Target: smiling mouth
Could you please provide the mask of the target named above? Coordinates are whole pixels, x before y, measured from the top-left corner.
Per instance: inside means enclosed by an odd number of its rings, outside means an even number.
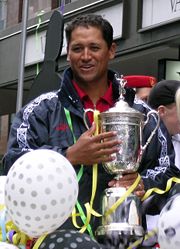
[[[88,70],[94,68],[94,66],[92,65],[84,65],[80,67],[82,70]]]

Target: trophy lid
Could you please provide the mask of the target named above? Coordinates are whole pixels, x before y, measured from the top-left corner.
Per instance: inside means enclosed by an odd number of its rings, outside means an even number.
[[[114,113],[116,115],[120,114],[119,113],[123,115],[137,117],[141,119],[143,119],[143,114],[135,109],[130,107],[128,103],[124,100],[124,95],[126,92],[125,88],[124,88],[127,82],[127,80],[123,79],[123,78],[122,74],[120,77],[116,74],[115,76],[117,81],[119,82],[119,98],[117,102],[115,103],[114,107],[110,108],[108,111],[100,113],[103,115],[112,115]]]

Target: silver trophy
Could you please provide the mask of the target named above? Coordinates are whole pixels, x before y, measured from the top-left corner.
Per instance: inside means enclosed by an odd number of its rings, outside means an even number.
[[[114,153],[115,158],[113,161],[105,163],[103,165],[106,171],[110,174],[115,175],[115,178],[119,180],[123,176],[121,175],[131,173],[137,171],[144,151],[150,142],[159,126],[160,119],[158,113],[154,110],[150,111],[147,115],[146,121],[144,121],[144,115],[140,112],[130,107],[124,100],[125,86],[126,82],[121,75],[121,77],[115,77],[119,83],[119,99],[114,106],[107,111],[103,112],[98,115],[98,121],[101,132],[117,131],[118,139],[122,142],[119,146],[119,150],[115,155]],[[144,230],[142,226],[141,205],[140,199],[134,194],[130,193],[118,207],[114,211],[107,215],[107,213],[117,201],[125,195],[127,190],[123,187],[110,187],[105,190],[102,196],[101,209],[102,216],[101,223],[96,232],[96,236],[99,241],[108,240],[119,245],[121,244],[126,246],[130,243],[138,239],[143,238],[144,234]],[[144,126],[148,123],[150,115],[154,115],[157,120],[157,124],[144,146],[142,146],[142,131]],[[84,116],[84,120],[86,125],[86,115],[88,111],[94,111],[90,109],[86,109]]]

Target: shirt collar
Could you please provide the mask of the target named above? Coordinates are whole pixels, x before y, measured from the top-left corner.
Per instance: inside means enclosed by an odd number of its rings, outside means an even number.
[[[109,81],[109,85],[108,88],[105,93],[104,96],[100,97],[100,99],[102,99],[108,103],[110,105],[112,105],[113,101],[112,87],[112,83],[113,82]],[[87,93],[84,92],[73,79],[72,81],[73,85],[78,94],[79,98],[80,96],[81,101],[82,101],[86,98],[88,97]]]
[[[78,94],[78,96],[79,96],[82,101],[84,97],[88,96],[78,85],[73,79],[72,81],[73,85]]]

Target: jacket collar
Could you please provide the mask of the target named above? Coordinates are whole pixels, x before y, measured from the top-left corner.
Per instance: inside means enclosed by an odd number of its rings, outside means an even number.
[[[72,85],[72,71],[70,67],[64,71],[64,72],[60,89],[58,93],[58,96],[60,100],[64,107],[77,114],[78,115],[82,116],[83,114],[83,107],[79,97],[77,93]],[[112,83],[113,94],[113,98],[115,101],[116,102],[118,100],[119,96],[119,85],[115,78],[115,74],[117,73],[111,70],[108,70],[108,81],[109,79]],[[132,88],[126,88],[126,91],[125,100],[132,106],[134,99],[135,92],[134,92]]]

